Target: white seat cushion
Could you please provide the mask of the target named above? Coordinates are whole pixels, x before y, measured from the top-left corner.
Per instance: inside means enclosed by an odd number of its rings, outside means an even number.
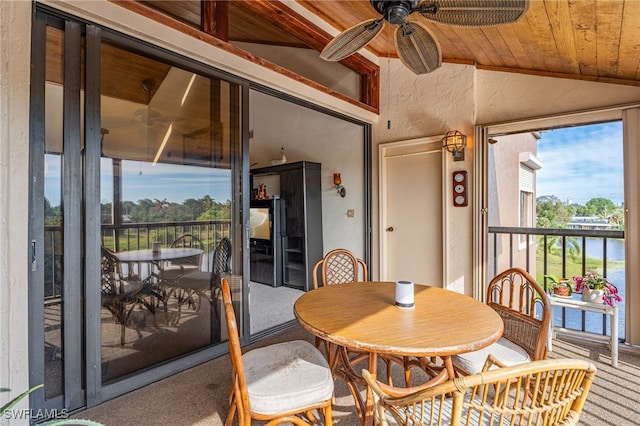
[[[487,358],[490,353],[501,362],[507,366],[516,365],[532,361],[524,349],[505,338],[501,337],[498,341],[487,347],[477,351],[452,356],[452,362],[455,368],[459,369],[469,374],[475,374],[481,372]]]
[[[332,398],[334,387],[333,379],[326,360],[320,351],[307,341],[296,340],[254,349],[242,355],[247,384],[251,412],[262,414],[273,414],[302,408]]]
[[[206,290],[211,288],[212,284],[219,287],[220,283],[212,283],[213,274],[211,272],[203,271],[196,271],[187,273],[179,278],[177,282],[177,286],[197,291],[200,290]]]

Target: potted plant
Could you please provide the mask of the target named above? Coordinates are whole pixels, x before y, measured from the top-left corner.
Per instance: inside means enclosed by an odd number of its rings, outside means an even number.
[[[544,277],[549,279],[552,283],[552,289],[553,295],[558,296],[565,297],[569,297],[573,294],[573,290],[569,279],[565,278],[557,278],[551,275],[544,275]]]
[[[594,272],[586,273],[583,277],[575,276],[573,278],[576,292],[582,292],[582,297],[583,301],[595,303],[601,303],[603,302],[609,305],[613,305],[613,303],[622,301],[622,298],[619,296],[617,287],[610,282],[607,278],[599,276]]]

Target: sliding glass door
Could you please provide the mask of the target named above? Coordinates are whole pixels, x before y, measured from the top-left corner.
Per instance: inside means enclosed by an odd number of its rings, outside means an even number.
[[[236,243],[232,234],[233,152],[239,146],[240,86],[223,80],[215,79],[128,51],[112,43],[103,43],[101,79],[101,140],[100,195],[102,248],[114,253],[114,271],[104,271],[102,284],[101,329],[102,381],[109,382],[143,369],[221,341],[219,287],[214,269],[216,249],[223,239]],[[223,262],[230,265],[230,259],[224,257]],[[153,254],[153,244],[160,248]]]
[[[30,358],[32,385],[44,383],[44,390],[33,394],[32,407],[70,409],[93,405],[223,352],[226,335],[221,318],[219,279],[224,273],[234,286],[240,320],[243,316],[242,203],[243,115],[248,89],[237,81],[218,76],[211,70],[177,57],[148,52],[138,43],[92,26],[38,12],[34,27],[31,158],[33,180],[30,192],[31,277],[30,284]]]

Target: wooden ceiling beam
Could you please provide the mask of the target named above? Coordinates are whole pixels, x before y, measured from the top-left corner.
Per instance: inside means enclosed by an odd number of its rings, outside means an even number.
[[[192,26],[179,21],[163,13],[153,9],[135,0],[107,0],[122,7],[153,20],[175,30],[247,60],[279,73],[314,88],[319,91],[368,111],[379,114],[379,67],[363,58],[369,65],[370,73],[361,76],[362,85],[367,86],[359,100],[334,91],[320,84],[266,60],[258,57],[248,52]]]
[[[328,33],[298,14],[283,3],[278,1],[262,0],[234,0],[238,3],[242,3],[246,9],[267,19],[283,31],[299,39],[311,48],[320,52],[332,38]],[[341,63],[361,75],[361,101],[377,110],[379,106],[379,66],[356,53],[344,59]]]
[[[228,1],[217,1],[201,0],[201,27],[204,32],[226,42],[229,42],[229,5]]]

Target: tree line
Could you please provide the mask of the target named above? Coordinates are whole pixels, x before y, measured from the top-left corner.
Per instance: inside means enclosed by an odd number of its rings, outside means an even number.
[[[130,201],[123,201],[122,206],[123,222],[140,223],[152,223],[194,221],[204,221],[227,220],[231,219],[231,200],[220,202],[213,199],[208,195],[198,199],[188,199],[181,203],[171,202],[165,199],[141,199],[136,202]],[[60,225],[62,221],[62,210],[60,206],[51,206],[50,202],[45,197],[45,225]],[[112,202],[101,203],[101,224],[113,224],[113,207]]]
[[[611,200],[604,198],[591,198],[584,206],[576,203],[567,205],[554,195],[545,195],[537,198],[536,203],[537,222],[536,225],[539,228],[565,228],[574,216],[593,217],[603,220],[607,220],[612,226],[611,229],[618,230],[624,230],[624,208],[620,206],[616,206]]]

